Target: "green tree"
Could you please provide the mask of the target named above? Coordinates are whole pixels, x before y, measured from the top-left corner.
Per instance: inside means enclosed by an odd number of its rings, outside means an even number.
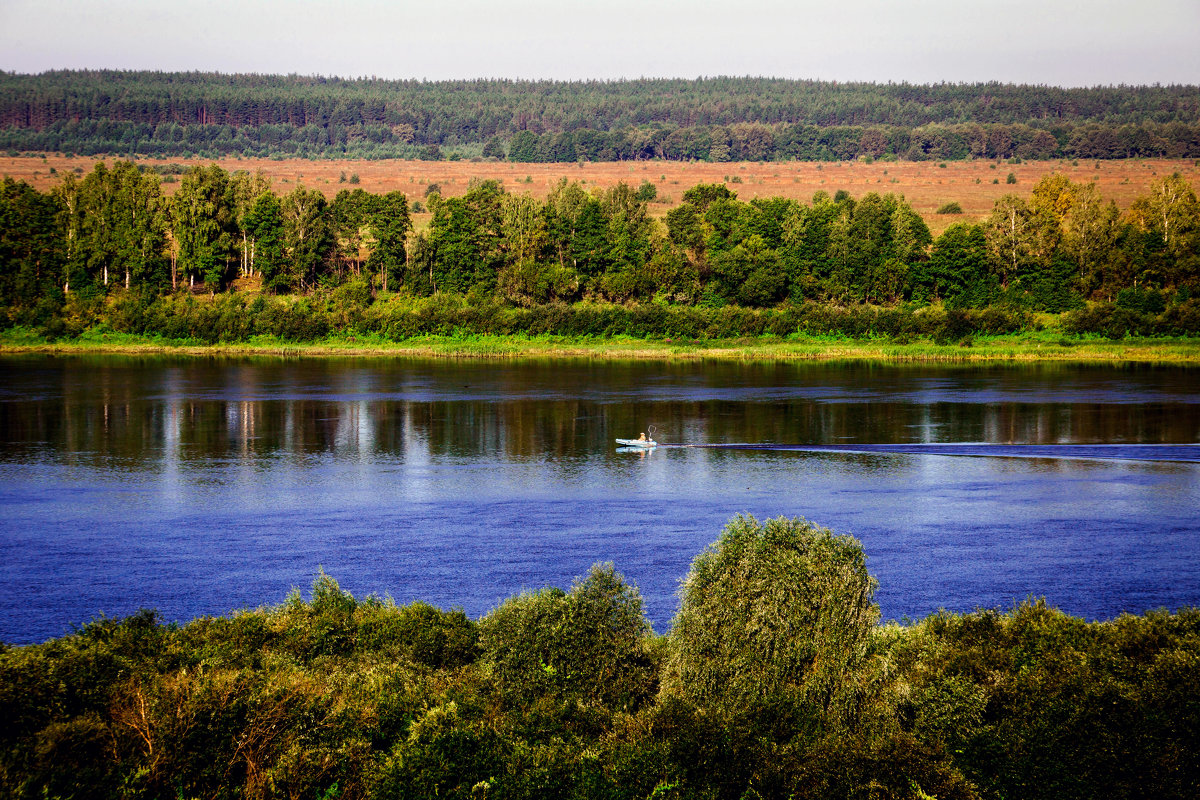
[[[362,251],[370,246],[370,237],[373,229],[371,222],[374,217],[381,198],[360,189],[339,191],[328,210],[335,243],[334,250],[339,264],[348,269],[356,277],[360,274],[363,263]],[[409,217],[406,208],[404,215],[405,221]]]
[[[290,289],[303,291],[312,288],[324,274],[326,264],[334,243],[333,229],[328,214],[328,205],[323,195],[318,191],[298,186],[282,199],[284,226],[284,239],[287,256],[286,279]]]
[[[62,272],[62,291],[68,293],[72,286],[79,287],[86,284],[89,279],[82,251],[82,201],[79,182],[74,173],[68,173],[60,184],[54,188],[53,193],[59,205],[59,228],[62,233],[62,249],[64,262]]]
[[[270,289],[286,288],[284,244],[282,205],[274,192],[268,190],[261,193],[248,208],[238,224],[247,237],[248,264],[247,275],[261,274],[263,286]]]
[[[1139,228],[1160,238],[1170,259],[1166,281],[1175,285],[1200,285],[1200,203],[1193,188],[1178,172],[1153,182],[1149,196],[1137,199],[1131,206],[1130,217]]]
[[[934,243],[928,263],[919,270],[913,281],[913,292],[922,298],[945,298],[954,307],[982,307],[990,304],[998,290],[998,284],[989,269],[987,242],[983,227],[975,224],[960,223],[950,226]]]
[[[65,242],[60,232],[59,223],[61,208],[56,195],[40,193],[25,183],[6,178],[0,186],[0,304],[8,314],[0,313],[0,325],[9,322],[28,324],[43,324],[62,302],[63,294],[60,282],[65,262]]]
[[[502,231],[503,249],[509,264],[535,260],[541,255],[547,244],[547,232],[546,217],[540,204],[530,196],[506,194],[502,202]]]
[[[872,600],[876,584],[866,571],[864,552],[858,542],[802,520],[778,518],[760,524],[754,518],[738,516],[726,526],[717,542],[695,559],[682,587],[681,605],[670,634],[670,653],[664,676],[663,692],[680,696],[728,718],[778,720],[786,727],[843,725],[852,722],[857,710],[856,679],[866,662],[870,637],[879,613]]]
[[[111,207],[111,239],[114,262],[123,268],[125,289],[135,284],[157,290],[165,281],[165,261],[163,257],[166,238],[164,212],[165,204],[161,196],[158,181],[149,175],[142,173],[132,162],[118,162],[107,175],[113,187],[108,194]]]
[[[430,260],[431,282],[438,291],[466,292],[475,282],[476,272],[480,264],[480,242],[479,227],[469,202],[462,198],[450,198],[439,203],[434,211],[426,236],[419,239],[422,257],[427,249]]]
[[[508,153],[508,161],[528,163],[538,161],[538,151],[539,141],[537,135],[527,130],[516,131],[511,140]]]
[[[242,277],[252,276],[252,250],[251,235],[243,223],[251,207],[263,193],[271,190],[271,182],[259,171],[253,174],[243,171],[237,171],[230,176],[230,188],[239,237],[240,264],[239,272]]]
[[[191,283],[198,276],[211,291],[216,291],[226,279],[229,264],[234,251],[233,244],[236,231],[233,200],[230,190],[228,174],[216,164],[206,167],[195,166],[184,175],[179,188],[170,200],[170,216],[173,234],[178,252],[178,264]]]
[[[407,197],[402,192],[390,192],[380,198],[370,219],[370,229],[376,243],[367,263],[367,268],[379,274],[381,291],[389,292],[389,279],[396,280],[401,275],[407,260],[406,243],[411,227]]]
[[[481,154],[485,158],[494,158],[502,160],[506,158],[506,155],[503,141],[498,136],[494,136],[485,144]]]
[[[1110,300],[1116,295],[1114,267],[1120,228],[1119,222],[1120,214],[1115,202],[1104,203],[1095,184],[1088,183],[1077,187],[1075,202],[1063,222],[1062,247],[1075,264],[1077,274],[1085,294],[1107,291],[1107,296]]]
[[[985,225],[985,230],[992,267],[1002,287],[1007,287],[1014,280],[1018,278],[1029,268],[1035,243],[1035,232],[1028,205],[1019,196],[1009,194],[1002,197],[994,203],[994,208]]]

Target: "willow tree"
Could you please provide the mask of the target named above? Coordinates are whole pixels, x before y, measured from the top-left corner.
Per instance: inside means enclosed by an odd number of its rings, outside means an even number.
[[[783,720],[786,727],[819,729],[850,724],[857,712],[861,674],[867,662],[869,642],[880,612],[872,600],[877,582],[867,573],[863,549],[857,541],[800,519],[775,518],[762,524],[750,516],[738,516],[727,525],[717,542],[695,559],[683,584],[681,606],[670,634],[670,654],[663,685],[664,693],[677,695],[727,718]]]

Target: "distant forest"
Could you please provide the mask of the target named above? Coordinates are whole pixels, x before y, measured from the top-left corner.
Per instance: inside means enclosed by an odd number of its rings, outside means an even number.
[[[929,85],[850,83],[754,78],[653,79],[587,82],[482,80],[432,82],[288,76],[102,71],[58,71],[34,75],[0,73],[0,150],[178,157],[420,158],[431,159],[486,158],[524,162],[607,161],[649,159],[726,161],[896,159],[1200,158],[1200,86],[1065,88],[994,83]]]

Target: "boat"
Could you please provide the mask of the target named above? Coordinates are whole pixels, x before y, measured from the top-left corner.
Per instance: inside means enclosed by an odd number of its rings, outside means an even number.
[[[623,447],[647,449],[656,447],[658,443],[650,439],[641,440],[637,439],[626,439],[618,438],[614,441]]]
[[[615,439],[616,443],[623,448],[631,448],[650,449],[656,447],[658,443],[653,438],[655,431],[655,426],[652,425],[648,427],[648,432],[642,439],[625,439],[619,438]]]

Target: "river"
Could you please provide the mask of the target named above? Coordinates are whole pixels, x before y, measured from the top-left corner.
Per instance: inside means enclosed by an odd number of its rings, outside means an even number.
[[[596,562],[611,561],[641,592],[656,632],[667,631],[689,563],[735,514],[802,516],[863,541],[884,619],[920,618],[937,610],[1000,609],[1032,596],[1090,620],[1200,603],[1200,369],[1048,364],[980,367],[821,363],[777,364],[636,362],[9,356],[0,359],[0,552],[8,569],[0,588],[0,640],[13,644],[46,640],[100,615],[121,616],[149,606],[171,622],[280,603],[294,586],[306,591],[320,568],[355,594],[425,601],[477,617],[519,591],[570,584]],[[648,453],[618,453],[613,438],[634,437],[651,424],[662,446]]]

